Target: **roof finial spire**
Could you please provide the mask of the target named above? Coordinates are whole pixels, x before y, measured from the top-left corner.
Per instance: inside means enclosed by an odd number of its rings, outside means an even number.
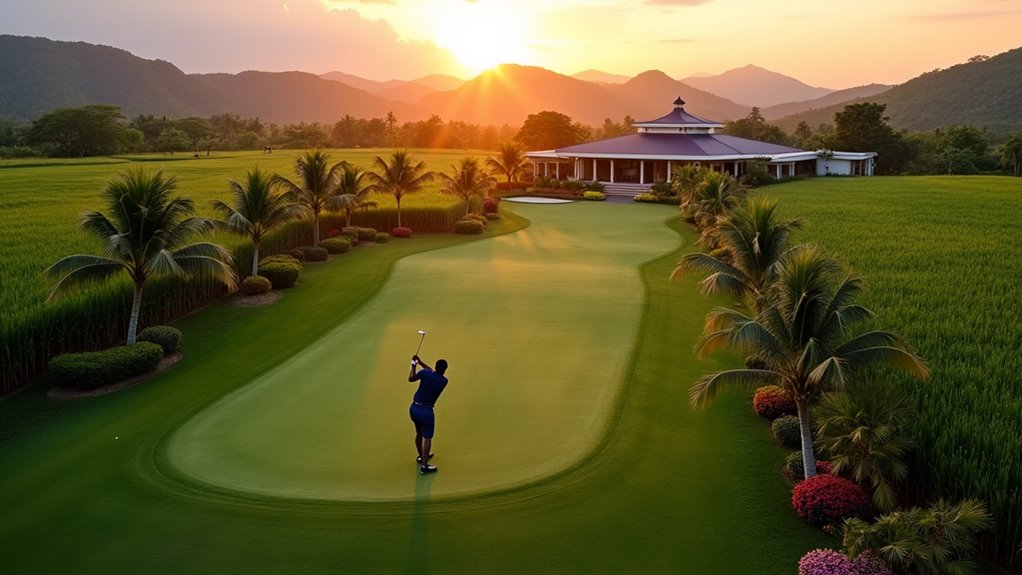
[[[680,96],[673,102],[676,108],[681,108],[684,106],[685,102]]]

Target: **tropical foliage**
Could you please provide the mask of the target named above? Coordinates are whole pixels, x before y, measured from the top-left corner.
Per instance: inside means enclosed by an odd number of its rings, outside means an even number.
[[[293,196],[286,195],[278,190],[278,180],[256,168],[247,172],[244,182],[233,179],[227,183],[232,195],[232,204],[219,200],[213,200],[212,207],[224,218],[222,225],[228,230],[235,233],[248,236],[252,241],[251,275],[258,275],[258,265],[262,240],[270,231],[298,218],[301,214],[299,205],[294,202]]]
[[[901,337],[891,332],[876,330],[852,336],[851,327],[873,317],[871,311],[853,302],[864,286],[862,279],[848,274],[840,263],[819,247],[803,244],[786,252],[777,265],[777,277],[767,293],[768,304],[754,316],[738,310],[719,308],[707,316],[705,330],[697,349],[701,356],[723,348],[730,348],[750,355],[762,364],[763,368],[726,370],[702,377],[689,391],[693,406],[703,406],[711,402],[721,388],[732,385],[778,385],[794,395],[802,430],[802,446],[806,478],[816,474],[808,406],[824,391],[843,387],[851,381],[855,370],[871,365],[885,365],[901,369],[920,378],[926,378],[929,372],[922,360],[912,352]]]
[[[330,165],[330,155],[320,150],[315,150],[299,155],[295,162],[295,171],[298,177],[298,184],[279,175],[274,178],[274,183],[283,186],[293,201],[302,206],[303,210],[313,218],[313,245],[317,247],[320,239],[320,217],[326,211],[339,209],[341,205],[338,195],[338,181],[344,162]]]
[[[122,272],[126,272],[132,281],[134,288],[127,338],[128,345],[135,342],[143,290],[150,277],[173,275],[186,279],[196,277],[211,277],[221,282],[229,289],[235,288],[236,280],[232,267],[233,258],[225,248],[216,244],[195,241],[213,230],[212,221],[196,216],[193,203],[187,199],[170,196],[177,186],[174,177],[164,179],[162,172],[150,173],[141,168],[123,173],[108,185],[104,191],[109,215],[94,211],[83,213],[79,225],[88,234],[104,243],[106,256],[77,254],[63,258],[46,270],[46,276],[57,280],[51,299],[73,288],[105,281]]]
[[[512,184],[516,175],[522,173],[526,168],[527,162],[524,150],[518,145],[512,142],[501,145],[498,149],[496,157],[489,157],[486,162],[488,168],[496,174],[505,175],[507,182],[508,190],[512,190]]]
[[[344,227],[350,226],[353,212],[360,209],[365,210],[376,207],[377,203],[368,199],[371,191],[365,177],[367,172],[359,167],[344,161],[338,182],[336,206],[345,214]]]
[[[495,179],[481,169],[478,159],[471,157],[461,159],[457,165],[451,165],[451,174],[439,173],[441,182],[440,192],[460,197],[464,202],[465,208],[465,215],[469,215],[472,198],[485,198],[495,183]]]
[[[369,172],[367,176],[371,182],[369,189],[374,192],[389,195],[396,201],[397,209],[397,227],[402,227],[401,214],[401,201],[406,196],[420,191],[434,178],[434,173],[426,169],[425,161],[416,161],[406,150],[396,150],[391,155],[388,161],[378,155],[373,162],[374,170]]]
[[[842,390],[825,393],[814,410],[817,425],[816,438],[819,449],[832,462],[835,474],[846,476],[872,492],[873,505],[880,511],[891,511],[898,505],[894,485],[907,478],[909,471],[906,458],[914,443],[907,435],[906,429],[914,413],[912,405],[905,393],[891,386],[859,382]]]
[[[974,573],[978,570],[974,557],[977,551],[977,535],[993,527],[993,521],[984,504],[975,500],[965,500],[956,504],[941,500],[927,508],[915,508],[883,515],[873,523],[858,519],[849,519],[843,526],[843,541],[845,548],[853,558],[868,551],[901,573],[915,575],[962,575]]]

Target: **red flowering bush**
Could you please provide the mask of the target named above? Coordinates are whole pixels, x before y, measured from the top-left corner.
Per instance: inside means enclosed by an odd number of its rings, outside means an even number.
[[[494,197],[486,197],[483,202],[483,207],[484,213],[498,213],[499,199]]]
[[[327,238],[333,238],[338,236],[341,235],[341,230],[336,228],[329,230],[327,234]]]
[[[847,518],[854,517],[866,518],[870,512],[870,498],[858,485],[845,479],[829,474],[819,474],[797,484],[793,490],[792,505],[799,517],[813,525],[822,526],[837,523]]]
[[[393,237],[404,238],[411,237],[412,233],[412,229],[407,227],[397,227],[392,230],[391,234]]]
[[[773,385],[759,387],[755,393],[753,400],[753,409],[756,414],[770,419],[774,419],[783,415],[792,415],[797,413],[797,408],[794,399],[790,393],[779,386]]]

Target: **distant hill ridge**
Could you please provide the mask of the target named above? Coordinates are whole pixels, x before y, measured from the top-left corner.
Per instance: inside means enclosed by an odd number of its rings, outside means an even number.
[[[667,113],[674,98],[684,97],[688,111],[711,120],[724,121],[745,117],[752,108],[700,87],[708,79],[757,75],[828,92],[824,97],[763,107],[764,116],[790,131],[803,119],[813,126],[830,121],[850,101],[870,100],[886,103],[893,126],[921,131],[962,122],[1002,132],[1022,129],[1022,48],[987,59],[923,75],[897,87],[870,85],[836,92],[808,86],[790,78],[752,66],[734,70],[716,77],[693,77],[681,82],[653,69],[619,83],[596,83],[533,66],[501,65],[467,81],[436,74],[409,81],[377,82],[338,72],[322,77],[303,72],[245,72],[238,74],[186,74],[167,61],[141,59],[122,49],[79,42],[59,42],[41,38],[0,35],[0,117],[31,120],[57,108],[99,103],[119,105],[128,118],[142,113],[172,117],[205,116],[226,112],[256,116],[269,123],[319,122],[332,123],[346,115],[362,118],[382,117],[392,111],[400,122],[423,120],[436,113],[440,118],[489,125],[518,125],[529,115],[545,110],[558,111],[588,125],[600,125],[606,117],[618,122],[627,115],[637,120],[653,119]],[[577,76],[620,80],[595,70]]]
[[[882,93],[856,100],[882,103],[887,105],[886,113],[894,127],[917,131],[928,131],[949,125],[964,124],[988,129],[995,133],[1008,133],[1022,130],[1022,48],[1016,48],[985,60],[960,64],[943,70],[926,73]],[[776,122],[784,129],[791,130],[801,121],[805,121],[811,126],[833,122],[834,114],[842,110],[848,102],[834,105],[786,117]]]
[[[710,92],[744,105],[765,108],[789,102],[812,100],[823,97],[835,91],[831,89],[810,86],[794,78],[753,65],[749,65],[730,70],[718,75],[694,76],[682,79],[682,82],[703,90]]]

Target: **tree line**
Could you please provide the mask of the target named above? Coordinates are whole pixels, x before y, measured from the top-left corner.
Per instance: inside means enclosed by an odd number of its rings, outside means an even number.
[[[346,115],[332,125],[316,122],[279,125],[230,113],[175,119],[142,114],[128,120],[115,105],[96,105],[55,110],[26,125],[0,119],[0,158],[42,156],[77,157],[126,153],[209,153],[214,150],[248,150],[268,148],[305,149],[323,147],[353,148],[396,147],[467,149],[493,149],[513,139],[526,149],[544,150],[634,133],[634,119],[626,115],[620,123],[606,118],[601,126],[588,126],[552,110],[530,115],[520,128],[489,126],[444,120],[435,114],[426,120],[400,123],[392,112],[381,118],[364,119]],[[877,103],[850,104],[835,115],[834,122],[813,127],[802,121],[791,134],[766,121],[758,107],[741,119],[725,122],[725,134],[812,150],[877,151],[877,174],[1008,174],[1022,177],[1022,132],[1000,137],[976,126],[954,125],[927,132],[910,132],[893,128],[885,115],[886,105]]]

